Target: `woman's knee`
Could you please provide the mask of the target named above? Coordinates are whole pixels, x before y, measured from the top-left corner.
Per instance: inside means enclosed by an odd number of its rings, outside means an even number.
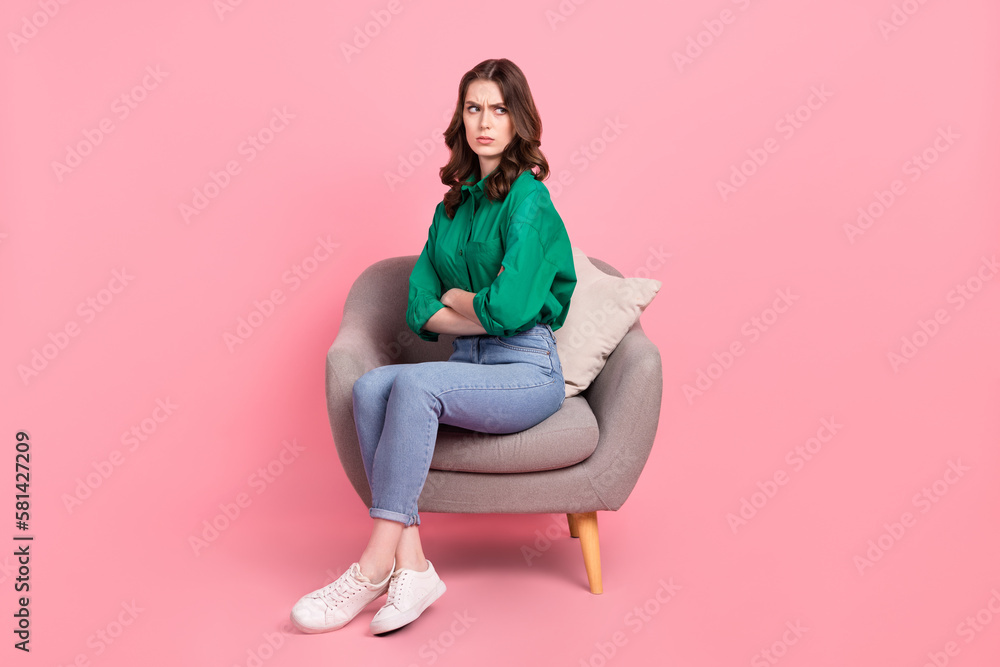
[[[393,393],[407,398],[432,397],[437,393],[440,383],[440,379],[434,376],[435,369],[427,364],[408,364],[397,373],[392,389]]]
[[[391,386],[391,377],[385,372],[384,367],[377,367],[359,377],[354,383],[352,389],[353,397],[356,401],[386,393],[387,385]]]

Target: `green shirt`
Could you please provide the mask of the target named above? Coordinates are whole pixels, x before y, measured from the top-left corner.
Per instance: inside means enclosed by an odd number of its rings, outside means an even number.
[[[411,330],[425,341],[438,341],[438,333],[422,329],[429,318],[444,306],[439,300],[443,293],[454,287],[474,293],[473,305],[481,325],[489,335],[510,336],[539,324],[549,324],[554,331],[561,327],[566,318],[576,281],[571,244],[564,223],[554,207],[547,187],[526,169],[513,183],[503,202],[491,202],[483,192],[488,175],[472,186],[462,185],[462,201],[451,220],[447,218],[443,200],[437,205],[425,245],[411,273],[406,320]]]

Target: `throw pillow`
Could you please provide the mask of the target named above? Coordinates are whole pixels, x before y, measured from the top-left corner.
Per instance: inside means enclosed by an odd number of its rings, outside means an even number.
[[[574,247],[573,254],[577,283],[570,301],[569,311],[563,324],[554,334],[565,381],[566,398],[574,396],[586,389],[603,368],[608,358],[663,285],[659,280],[633,277],[624,278],[608,275],[593,265],[583,251]]]

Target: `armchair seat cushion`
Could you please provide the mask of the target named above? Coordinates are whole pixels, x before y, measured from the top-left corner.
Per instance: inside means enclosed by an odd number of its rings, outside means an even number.
[[[598,443],[598,422],[584,396],[566,398],[558,411],[532,428],[517,433],[503,434],[482,433],[447,424],[439,424],[438,437],[430,468],[437,470],[482,473],[517,473],[542,471],[563,468],[579,463],[594,453]]]

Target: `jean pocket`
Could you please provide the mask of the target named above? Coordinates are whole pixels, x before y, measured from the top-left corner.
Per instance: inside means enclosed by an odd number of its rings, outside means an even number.
[[[494,336],[484,339],[495,351],[487,356],[499,363],[521,362],[536,366],[547,376],[551,376],[554,370],[552,356],[552,351],[546,338],[538,335],[527,335],[522,333],[507,337],[499,336]]]
[[[547,355],[551,355],[551,349],[548,341],[546,337],[540,335],[530,334],[517,334],[508,337],[494,336],[493,340],[502,346],[510,349]]]

